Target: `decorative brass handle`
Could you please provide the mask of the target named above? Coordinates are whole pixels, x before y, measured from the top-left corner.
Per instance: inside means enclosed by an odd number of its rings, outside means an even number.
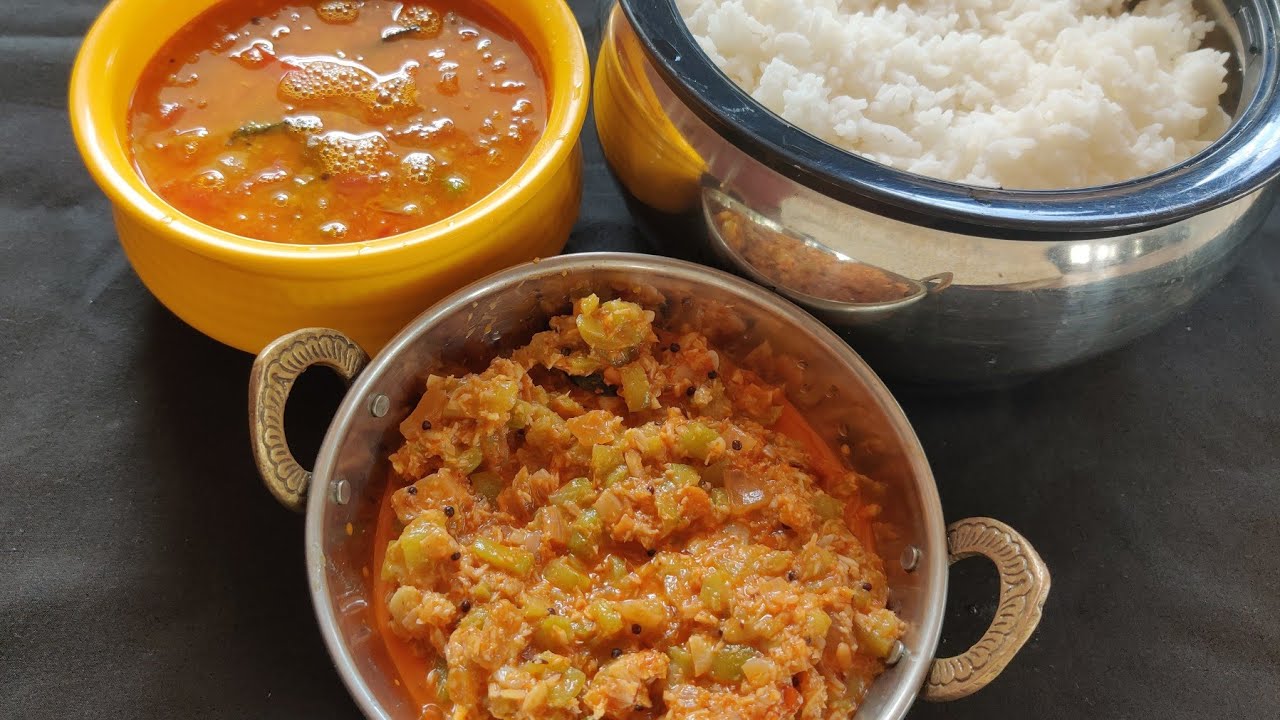
[[[1046,565],[1026,539],[1004,523],[988,518],[971,518],[954,523],[947,530],[950,563],[976,555],[984,555],[996,565],[1000,578],[1000,595],[998,608],[990,627],[975,645],[959,656],[937,659],[933,663],[923,694],[924,699],[933,702],[944,702],[966,697],[983,688],[1000,674],[1035,631],[1052,582]]]
[[[264,483],[278,501],[298,513],[305,509],[306,497],[312,473],[297,462],[288,446],[284,424],[285,405],[297,378],[310,367],[321,365],[332,368],[349,384],[369,362],[369,357],[361,347],[339,331],[321,328],[307,328],[282,336],[263,349],[254,362],[249,380],[249,420],[250,438],[256,464]]]

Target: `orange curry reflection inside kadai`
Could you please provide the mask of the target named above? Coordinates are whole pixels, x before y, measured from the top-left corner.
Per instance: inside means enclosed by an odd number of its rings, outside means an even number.
[[[132,101],[131,116],[132,152],[143,179],[171,205],[198,221],[242,236],[287,243],[334,243],[376,239],[429,225],[473,204],[513,175],[545,128],[548,98],[534,58],[520,43],[516,31],[478,1],[434,0],[424,3],[340,0],[305,3],[264,0],[234,0],[219,4],[179,31],[148,64]]]
[[[422,399],[400,427],[403,444],[391,457],[392,476],[375,535],[374,613],[404,683],[429,718],[785,718],[847,718],[858,706],[904,628],[886,605],[886,577],[872,540],[871,523],[879,508],[859,501],[860,488],[870,481],[845,467],[776,387],[721,357],[704,335],[687,328],[655,329],[653,312],[621,299],[602,302],[594,295],[576,301],[573,314],[556,318],[528,344],[476,374],[428,377]]]

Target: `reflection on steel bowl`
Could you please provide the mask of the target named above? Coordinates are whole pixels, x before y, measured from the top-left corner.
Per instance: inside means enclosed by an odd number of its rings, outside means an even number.
[[[1116,185],[1061,191],[1015,191],[958,185],[895,170],[835,148],[783,121],[744,93],[698,48],[672,0],[621,0],[609,22],[600,55],[595,90],[597,124],[607,159],[628,191],[642,220],[660,223],[670,237],[673,225],[704,241],[726,267],[770,286],[799,287],[781,266],[767,278],[746,257],[721,253],[706,205],[710,190],[738,199],[764,221],[831,250],[834,256],[904,278],[951,277],[950,286],[869,317],[857,302],[813,302],[801,292],[788,295],[834,327],[882,373],[921,383],[980,385],[1012,381],[1111,350],[1161,325],[1225,276],[1242,244],[1270,211],[1274,176],[1280,171],[1280,52],[1275,35],[1280,8],[1257,0],[1206,0],[1196,6],[1217,25],[1204,44],[1231,54],[1223,107],[1233,118],[1232,128],[1209,148],[1167,171]],[[829,282],[825,271],[810,270],[809,284]]]
[[[877,268],[839,258],[836,254],[800,240],[786,233],[731,210],[722,210],[713,217],[713,231],[720,235],[727,246],[765,277],[775,278],[781,286],[801,294],[832,301],[860,304],[870,304],[901,301],[916,294],[918,290],[907,282]]]
[[[781,225],[753,210],[745,204],[712,187],[704,188],[703,207],[711,246],[718,257],[751,279],[805,306],[819,318],[837,326],[873,323],[948,287],[952,280],[950,272],[913,280],[856,260]]]
[[[394,473],[388,458],[405,444],[406,433],[430,445],[434,436],[422,437],[421,429],[471,424],[461,398],[454,421],[444,419],[452,394],[431,394],[448,386],[444,376],[484,370],[491,362],[533,342],[532,352],[542,373],[546,363],[575,372],[606,362],[598,383],[585,383],[606,395],[611,388],[618,397],[584,400],[590,405],[651,409],[655,399],[689,410],[703,401],[715,404],[717,395],[711,387],[722,380],[718,371],[703,371],[699,386],[689,384],[677,399],[668,392],[646,398],[639,375],[613,367],[614,360],[626,368],[642,362],[649,382],[660,377],[661,368],[649,367],[642,354],[615,353],[611,326],[593,299],[625,298],[654,309],[654,326],[662,340],[653,351],[662,356],[691,352],[688,362],[669,365],[674,377],[682,375],[684,368],[715,362],[722,368],[755,369],[763,381],[782,390],[770,404],[753,407],[765,424],[778,430],[788,423],[785,416],[776,416],[771,407],[791,408],[812,427],[811,454],[829,457],[837,485],[826,485],[832,496],[851,497],[850,488],[837,486],[855,477],[865,500],[880,507],[867,526],[874,535],[863,534],[883,559],[882,574],[872,571],[869,578],[874,593],[878,582],[885,585],[885,600],[902,623],[900,638],[880,649],[884,671],[868,690],[856,715],[861,718],[902,718],[920,693],[928,700],[950,700],[975,692],[997,676],[1034,630],[1049,588],[1048,572],[1034,550],[1014,531],[994,520],[979,518],[963,520],[945,529],[937,494],[926,459],[906,419],[881,382],[859,358],[829,330],[791,304],[757,286],[719,272],[683,262],[635,255],[600,254],[572,256],[524,265],[496,274],[440,302],[409,325],[372,363],[357,345],[336,331],[317,329],[302,330],[284,337],[264,350],[255,364],[250,387],[251,438],[258,466],[270,490],[288,506],[307,512],[306,545],[311,588],[321,629],[339,671],[363,712],[371,718],[418,718],[423,715],[423,695],[414,696],[409,687],[413,681],[430,692],[441,674],[460,673],[459,683],[477,669],[454,667],[454,656],[446,652],[449,661],[440,668],[430,664],[402,679],[401,672],[412,664],[396,663],[396,650],[377,618],[391,621],[382,607],[395,611],[374,588],[386,588],[386,580],[375,581],[369,565],[378,544],[393,534],[376,530],[387,490],[400,488],[400,475],[416,458],[428,464],[419,470],[430,471],[430,458],[411,449],[396,455],[401,464]],[[473,477],[457,486],[451,512],[443,508],[425,510],[421,520],[410,518],[409,528],[419,529],[423,538],[434,533],[443,544],[439,549],[415,535],[414,552],[450,551],[432,572],[443,573],[441,588],[473,588],[477,577],[488,583],[489,598],[506,597],[506,576],[540,568],[550,587],[542,587],[532,594],[544,600],[545,608],[536,602],[526,603],[534,615],[569,619],[567,634],[563,622],[550,620],[539,642],[567,644],[555,658],[540,654],[521,656],[520,661],[546,660],[546,671],[565,675],[571,687],[556,690],[558,700],[572,705],[580,695],[569,692],[584,682],[588,672],[607,673],[611,663],[659,647],[665,636],[654,629],[673,608],[619,603],[616,617],[597,606],[592,627],[624,621],[622,640],[593,649],[588,636],[578,637],[574,622],[584,602],[583,575],[589,583],[597,582],[567,559],[545,557],[540,535],[537,547],[524,544],[532,535],[517,535],[515,528],[500,541],[495,537],[472,538],[467,546],[451,550],[442,533],[462,530],[451,525],[472,516],[465,504],[495,504],[500,508],[519,497],[504,485],[506,476],[486,469],[487,454],[461,453]],[[985,555],[995,562],[1002,578],[998,619],[973,649],[955,658],[934,660],[945,603],[947,562],[977,554]],[[328,365],[355,382],[331,425],[313,471],[304,470],[291,456],[283,430],[283,410],[294,380],[312,365]],[[702,641],[642,656],[667,667],[661,678],[671,682],[671,666],[677,668],[676,680],[710,660],[709,678],[683,684],[730,694],[743,683],[760,682],[766,695],[771,687],[781,696],[794,689],[790,675],[775,677],[754,671],[765,669],[764,661],[751,663],[743,643],[726,643],[712,632]],[[623,453],[621,464],[613,468],[609,450],[596,451],[599,427],[580,420],[569,433],[580,439],[590,435],[591,451],[582,450],[588,480],[560,485],[555,496],[516,510],[545,519],[552,514],[573,514],[591,493],[603,498],[605,489],[632,487],[631,475],[643,475],[650,466],[639,453]],[[656,497],[669,489],[662,483],[699,475],[698,487],[708,482],[707,497],[714,496],[716,479],[708,477],[714,454],[735,447],[732,440],[714,439],[699,427],[686,445],[650,444],[641,424],[632,435],[654,453],[682,451],[693,461],[665,466],[663,480],[654,479],[654,513],[663,518]],[[601,560],[603,572],[627,573],[618,583],[642,579],[649,562],[681,563],[683,551],[618,541],[626,527],[638,529],[641,518],[608,526],[612,541],[601,545],[620,555],[621,564]],[[679,707],[679,699],[628,685],[638,702],[609,716],[651,718]],[[708,577],[700,568],[688,567],[688,604],[705,602],[719,608],[719,593],[732,587],[730,577]],[[419,481],[416,494],[402,489],[391,497],[397,511],[421,509],[439,488]],[[491,689],[497,687],[502,700],[501,684],[479,682],[457,686],[459,692],[476,689],[478,702],[492,709]],[[575,543],[571,532],[568,540],[584,554],[593,551],[591,519],[579,524],[580,515],[572,521],[584,535]],[[455,598],[450,593],[441,610],[468,613],[482,597]],[[574,297],[580,314],[585,309],[589,316],[586,322],[574,321],[571,328],[551,318],[575,311]],[[737,632],[728,620],[709,613],[700,620],[727,634]],[[391,577],[408,569],[395,564],[408,558],[404,547],[386,552],[393,565]],[[583,703],[608,702],[609,693],[590,694],[590,684],[578,689]],[[571,401],[582,395],[566,386],[568,394],[552,414],[573,413]],[[651,593],[656,600],[682,591],[663,582]],[[698,338],[704,336],[718,348],[715,358],[698,350]],[[604,355],[584,351],[588,338],[603,339]],[[597,484],[590,466],[599,454],[604,480]],[[718,421],[704,421],[707,430],[730,433],[732,429]],[[813,495],[837,523],[836,504]],[[838,602],[827,616],[837,623],[852,615],[840,611]],[[838,664],[856,657],[835,647],[832,659]],[[608,306],[608,312],[632,312],[635,308],[616,303]],[[777,583],[791,582],[787,569],[779,565]],[[564,328],[562,334],[536,336],[550,326]],[[814,614],[813,634],[824,629],[822,617]],[[734,436],[745,450],[752,433]],[[685,340],[671,340],[665,333],[683,330]],[[465,622],[485,626],[493,615]],[[535,420],[525,430],[526,439],[537,432]],[[492,611],[505,614],[507,607],[499,601]],[[719,477],[726,489],[741,484]],[[432,716],[444,711],[440,706],[426,708]],[[582,676],[569,672],[568,657]],[[458,573],[456,587],[449,582],[450,573]],[[804,581],[800,570],[794,569],[797,583]],[[615,510],[610,502],[597,513]],[[546,415],[546,422],[554,426],[557,420]],[[688,484],[685,495],[697,496]],[[646,488],[637,502],[646,503]],[[679,525],[678,514],[667,513]],[[687,394],[688,387],[694,387],[692,400]],[[430,419],[439,410],[439,423]],[[493,366],[511,367],[501,360]],[[589,635],[591,627],[578,623]],[[658,550],[651,557],[645,548]],[[858,532],[857,522],[847,526]],[[616,379],[609,368],[619,370]]]

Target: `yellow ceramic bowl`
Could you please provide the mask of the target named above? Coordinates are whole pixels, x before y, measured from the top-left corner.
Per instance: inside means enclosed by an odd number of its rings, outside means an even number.
[[[640,42],[619,7],[615,3],[606,27],[598,58],[594,94],[596,124],[605,156],[622,184],[644,204],[666,213],[687,212],[698,204],[700,189],[699,182],[706,164],[670,121],[646,73],[646,59]]]
[[[564,0],[502,0],[490,6],[521,30],[544,70],[552,102],[546,131],[515,175],[471,208],[438,223],[404,234],[366,242],[318,246],[277,244],[234,235],[193,220],[171,207],[144,183],[136,171],[129,151],[128,112],[133,92],[144,67],[169,36],[219,0],[114,0],[103,12],[84,41],[72,75],[69,101],[75,138],[88,167],[113,204],[115,224],[124,249],[139,277],[161,302],[199,331],[242,350],[256,352],[281,334],[300,327],[325,326],[343,330],[371,350],[379,348],[420,311],[456,289],[500,268],[560,252],[576,219],[581,195],[581,155],[578,139],[589,101],[589,60],[581,30]]]

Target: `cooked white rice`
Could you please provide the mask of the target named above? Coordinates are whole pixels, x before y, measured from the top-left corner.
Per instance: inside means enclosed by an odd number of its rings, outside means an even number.
[[[1148,0],[1126,14],[1123,0],[913,0],[897,4],[867,0],[678,0],[679,7],[702,48],[732,79],[788,121],[833,144],[902,170],[974,185],[1042,189],[1094,186],[1151,174],[1192,156],[1226,131],[1230,118],[1218,107],[1225,85],[1227,54],[1199,46],[1214,24],[1195,13],[1189,0]]]

